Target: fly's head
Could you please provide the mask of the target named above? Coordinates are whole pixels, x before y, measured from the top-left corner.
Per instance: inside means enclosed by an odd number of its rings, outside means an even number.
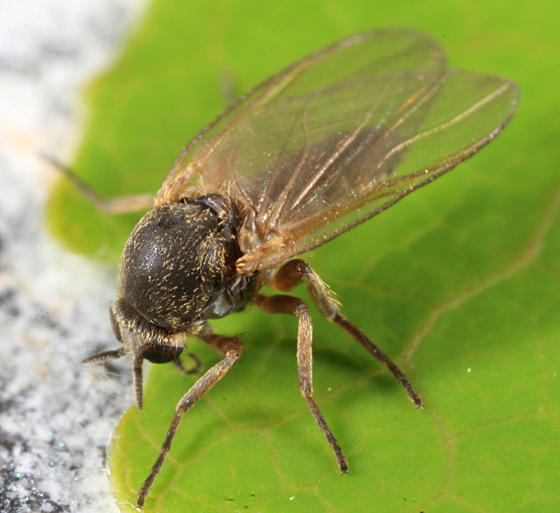
[[[137,404],[141,408],[141,365],[144,358],[154,363],[165,363],[176,360],[183,350],[183,337],[188,334],[196,334],[203,326],[208,309],[222,294],[228,282],[235,278],[235,261],[241,256],[236,237],[240,222],[236,210],[225,197],[217,195],[208,195],[175,203],[156,206],[141,219],[132,232],[124,248],[121,265],[119,297],[110,309],[116,338],[123,344],[118,350],[97,354],[87,359],[84,363],[93,363],[130,354],[134,357],[133,371]]]
[[[121,298],[115,301],[110,309],[111,318],[115,335],[118,340],[122,345],[120,352],[124,354],[130,354],[141,360],[145,359],[153,363],[166,363],[177,359],[183,350],[182,339],[182,333],[173,333],[148,321],[139,314],[131,305]]]

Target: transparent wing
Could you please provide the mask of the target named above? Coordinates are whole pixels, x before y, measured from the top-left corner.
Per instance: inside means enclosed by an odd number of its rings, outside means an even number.
[[[516,85],[501,78],[448,70],[445,57],[436,42],[423,34],[403,29],[372,32],[347,39],[304,59],[260,85],[207,128],[185,148],[169,173],[158,195],[158,202],[172,201],[189,194],[215,192],[232,195],[246,211],[247,220],[239,237],[245,256],[237,263],[240,272],[269,268],[290,257],[319,245],[380,212],[413,190],[437,177],[477,151],[500,131],[514,112],[518,97]]]

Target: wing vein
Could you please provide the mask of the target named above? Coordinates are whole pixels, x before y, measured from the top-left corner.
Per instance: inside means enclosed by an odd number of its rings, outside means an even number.
[[[276,202],[276,207],[272,212],[269,222],[270,226],[275,226],[280,215],[286,204],[286,201],[309,155],[311,145],[309,127],[308,123],[309,119],[309,111],[320,95],[320,91],[317,91],[310,99],[305,107],[302,118],[303,126],[306,142],[298,163],[295,167],[293,172],[287,184],[283,187],[278,199]]]
[[[387,159],[397,152],[419,140],[423,139],[448,128],[461,121],[489,102],[509,88],[509,84],[506,83],[492,93],[483,98],[474,104],[469,108],[448,121],[416,135],[400,143],[387,152],[383,159],[378,163],[377,168],[380,168]]]
[[[358,124],[352,133],[348,135],[339,142],[336,149],[319,170],[318,172],[302,191],[291,206],[291,210],[294,211],[305,197],[330,167],[340,156],[344,151],[356,138],[361,129],[362,129],[371,118],[394,79],[387,83],[382,93]]]

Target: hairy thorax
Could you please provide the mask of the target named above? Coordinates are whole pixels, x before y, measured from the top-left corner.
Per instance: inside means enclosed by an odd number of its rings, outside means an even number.
[[[242,221],[234,205],[220,195],[210,195],[155,207],[142,218],[129,237],[123,253],[120,280],[120,300],[126,302],[148,322],[171,333],[188,332],[209,318],[219,318],[244,307],[261,285],[259,274],[240,276],[236,274],[235,262],[242,255],[236,238]]]

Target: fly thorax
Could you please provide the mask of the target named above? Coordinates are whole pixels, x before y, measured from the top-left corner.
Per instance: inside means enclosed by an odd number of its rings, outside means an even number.
[[[148,212],[137,224],[126,243],[122,258],[120,281],[121,297],[149,322],[172,332],[186,332],[201,319],[203,310],[223,289],[239,255],[239,250],[235,237],[235,217],[228,211],[219,210],[223,207],[219,196],[157,206]]]

